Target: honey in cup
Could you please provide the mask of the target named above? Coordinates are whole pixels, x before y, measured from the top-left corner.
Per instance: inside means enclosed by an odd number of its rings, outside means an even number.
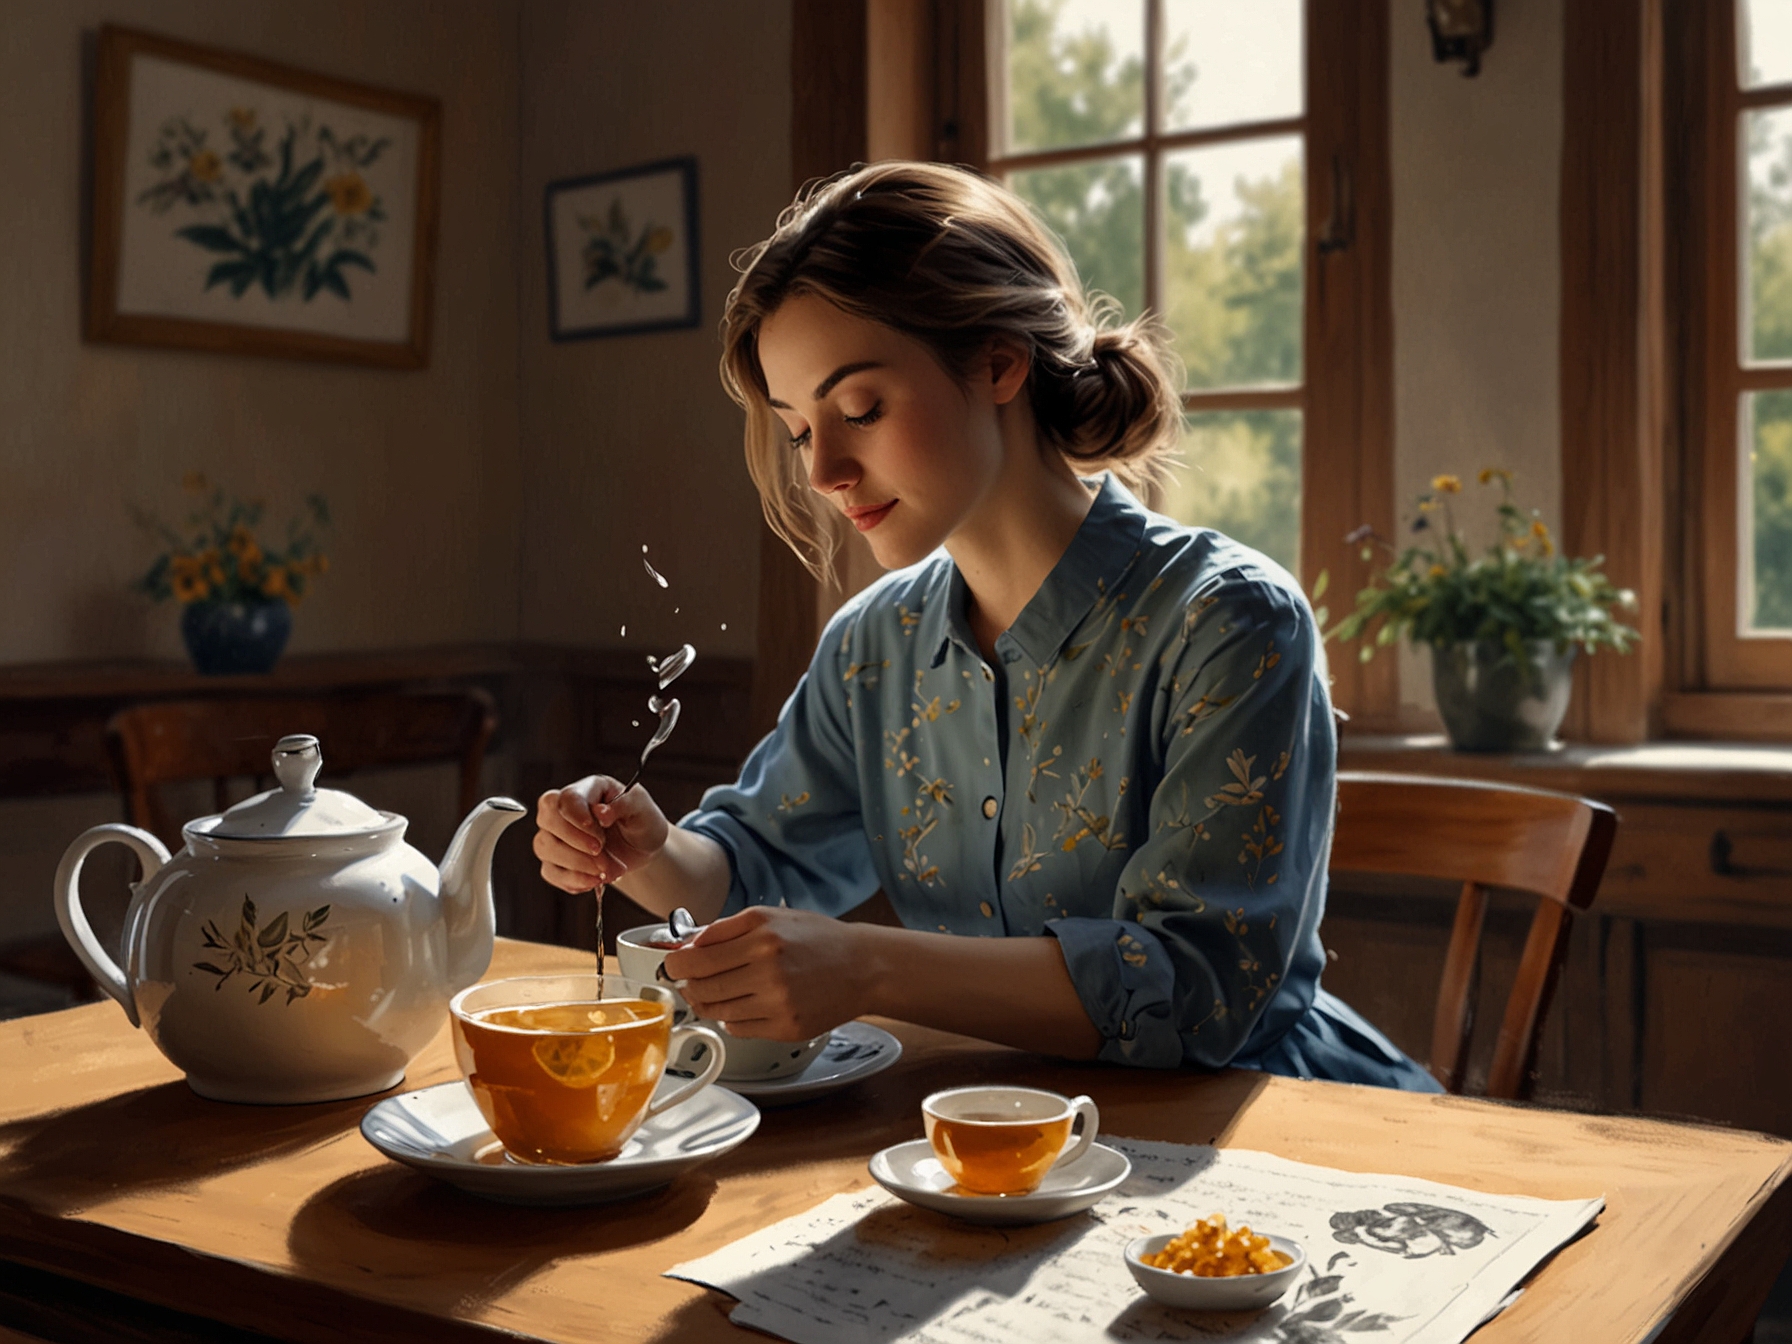
[[[606,975],[601,990],[596,975],[521,978],[477,986],[457,996],[452,1006],[456,1056],[478,1106],[508,1154],[528,1163],[575,1164],[606,1161],[617,1156],[646,1118],[684,1099],[712,1080],[720,1069],[722,1045],[706,1028],[672,1026],[672,998],[667,990]],[[693,1048],[691,1062],[709,1066],[695,1080],[654,1102],[673,1042],[683,1045],[692,1036],[704,1043],[703,1060]]]
[[[1094,1140],[1098,1126],[1097,1108],[1086,1095],[1071,1099],[1048,1091],[1018,1087],[978,1086],[935,1093],[922,1104],[927,1139],[945,1171],[963,1191],[984,1195],[1022,1195],[1037,1188],[1057,1162],[1078,1158]],[[1071,1137],[1078,1117],[1083,1121],[1078,1135]]]

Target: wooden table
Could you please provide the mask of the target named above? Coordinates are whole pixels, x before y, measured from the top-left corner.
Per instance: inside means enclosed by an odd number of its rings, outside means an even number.
[[[840,1192],[868,1185],[866,1158],[883,1145],[920,1135],[918,1101],[930,1089],[979,1080],[1018,1080],[1096,1097],[1106,1133],[1143,1138],[1253,1148],[1343,1169],[1416,1175],[1493,1192],[1608,1200],[1596,1228],[1545,1265],[1520,1301],[1476,1336],[1476,1343],[1641,1341],[1666,1320],[1657,1340],[1742,1340],[1792,1242],[1792,1143],[1755,1134],[1288,1080],[1240,1071],[1213,1076],[1067,1064],[900,1024],[906,1054],[894,1069],[828,1098],[768,1113],[751,1141],[657,1194],[614,1206],[567,1210],[514,1208],[478,1201],[380,1157],[356,1129],[368,1100],[286,1108],[238,1107],[199,1099],[110,1001],[0,1025],[0,1260],[108,1289],[119,1332],[74,1322],[60,1338],[236,1338],[192,1318],[288,1340],[692,1340],[761,1338],[726,1321],[732,1300],[660,1273]],[[581,954],[524,943],[500,943],[492,975],[587,965]],[[455,1076],[445,1032],[411,1068],[409,1086],[426,1086]],[[55,1337],[59,1332],[18,1314],[19,1289],[0,1323]],[[138,1302],[171,1308],[187,1317],[124,1311]]]

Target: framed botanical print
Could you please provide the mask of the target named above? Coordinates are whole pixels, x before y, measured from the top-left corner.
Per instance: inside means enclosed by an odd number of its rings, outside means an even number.
[[[87,318],[88,339],[417,367],[428,363],[439,168],[440,109],[437,100],[359,85],[256,58],[108,26],[101,31],[95,89],[93,222]]]
[[[559,341],[695,326],[699,323],[699,284],[696,159],[684,156],[641,166],[548,183],[545,204],[548,259],[550,336]]]

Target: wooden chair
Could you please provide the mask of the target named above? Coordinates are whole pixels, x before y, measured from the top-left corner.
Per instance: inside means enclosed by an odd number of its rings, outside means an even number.
[[[1530,1096],[1541,1027],[1555,988],[1574,911],[1587,909],[1594,899],[1611,850],[1618,818],[1609,806],[1571,795],[1496,783],[1387,774],[1339,772],[1337,817],[1330,871],[1441,878],[1462,883],[1435,1013],[1429,1071],[1452,1093],[1462,1090],[1479,976],[1480,943],[1488,888],[1516,889],[1539,898],[1496,1042],[1486,1096],[1521,1100]]]
[[[480,774],[486,748],[497,720],[490,694],[478,688],[437,692],[373,692],[311,697],[243,695],[149,702],[118,711],[106,725],[107,744],[132,823],[177,847],[184,818],[171,817],[158,794],[162,785],[208,778],[213,781],[215,807],[229,806],[229,781],[246,778],[262,787],[271,782],[271,749],[282,735],[307,732],[322,739],[324,754],[323,784],[362,768],[446,761],[459,763],[459,814],[468,813],[481,798]]]

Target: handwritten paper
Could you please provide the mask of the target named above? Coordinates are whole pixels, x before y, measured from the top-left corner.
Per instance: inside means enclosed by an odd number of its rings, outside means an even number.
[[[840,1195],[700,1259],[673,1267],[667,1275],[713,1287],[740,1299],[730,1320],[803,1344],[1048,1344],[1095,1339],[1235,1341],[1246,1344],[1456,1344],[1515,1298],[1519,1283],[1550,1254],[1585,1229],[1603,1208],[1603,1198],[1563,1201],[1486,1194],[1409,1177],[1347,1173],[1255,1152],[1103,1138],[1133,1161],[1132,1176],[1088,1213],[1029,1228],[979,1227],[909,1205],[876,1188]],[[1255,1313],[1197,1313],[1161,1307],[1140,1292],[1123,1263],[1123,1246],[1136,1236],[1175,1231],[1213,1213],[1300,1241],[1310,1258],[1300,1280],[1275,1306]]]

